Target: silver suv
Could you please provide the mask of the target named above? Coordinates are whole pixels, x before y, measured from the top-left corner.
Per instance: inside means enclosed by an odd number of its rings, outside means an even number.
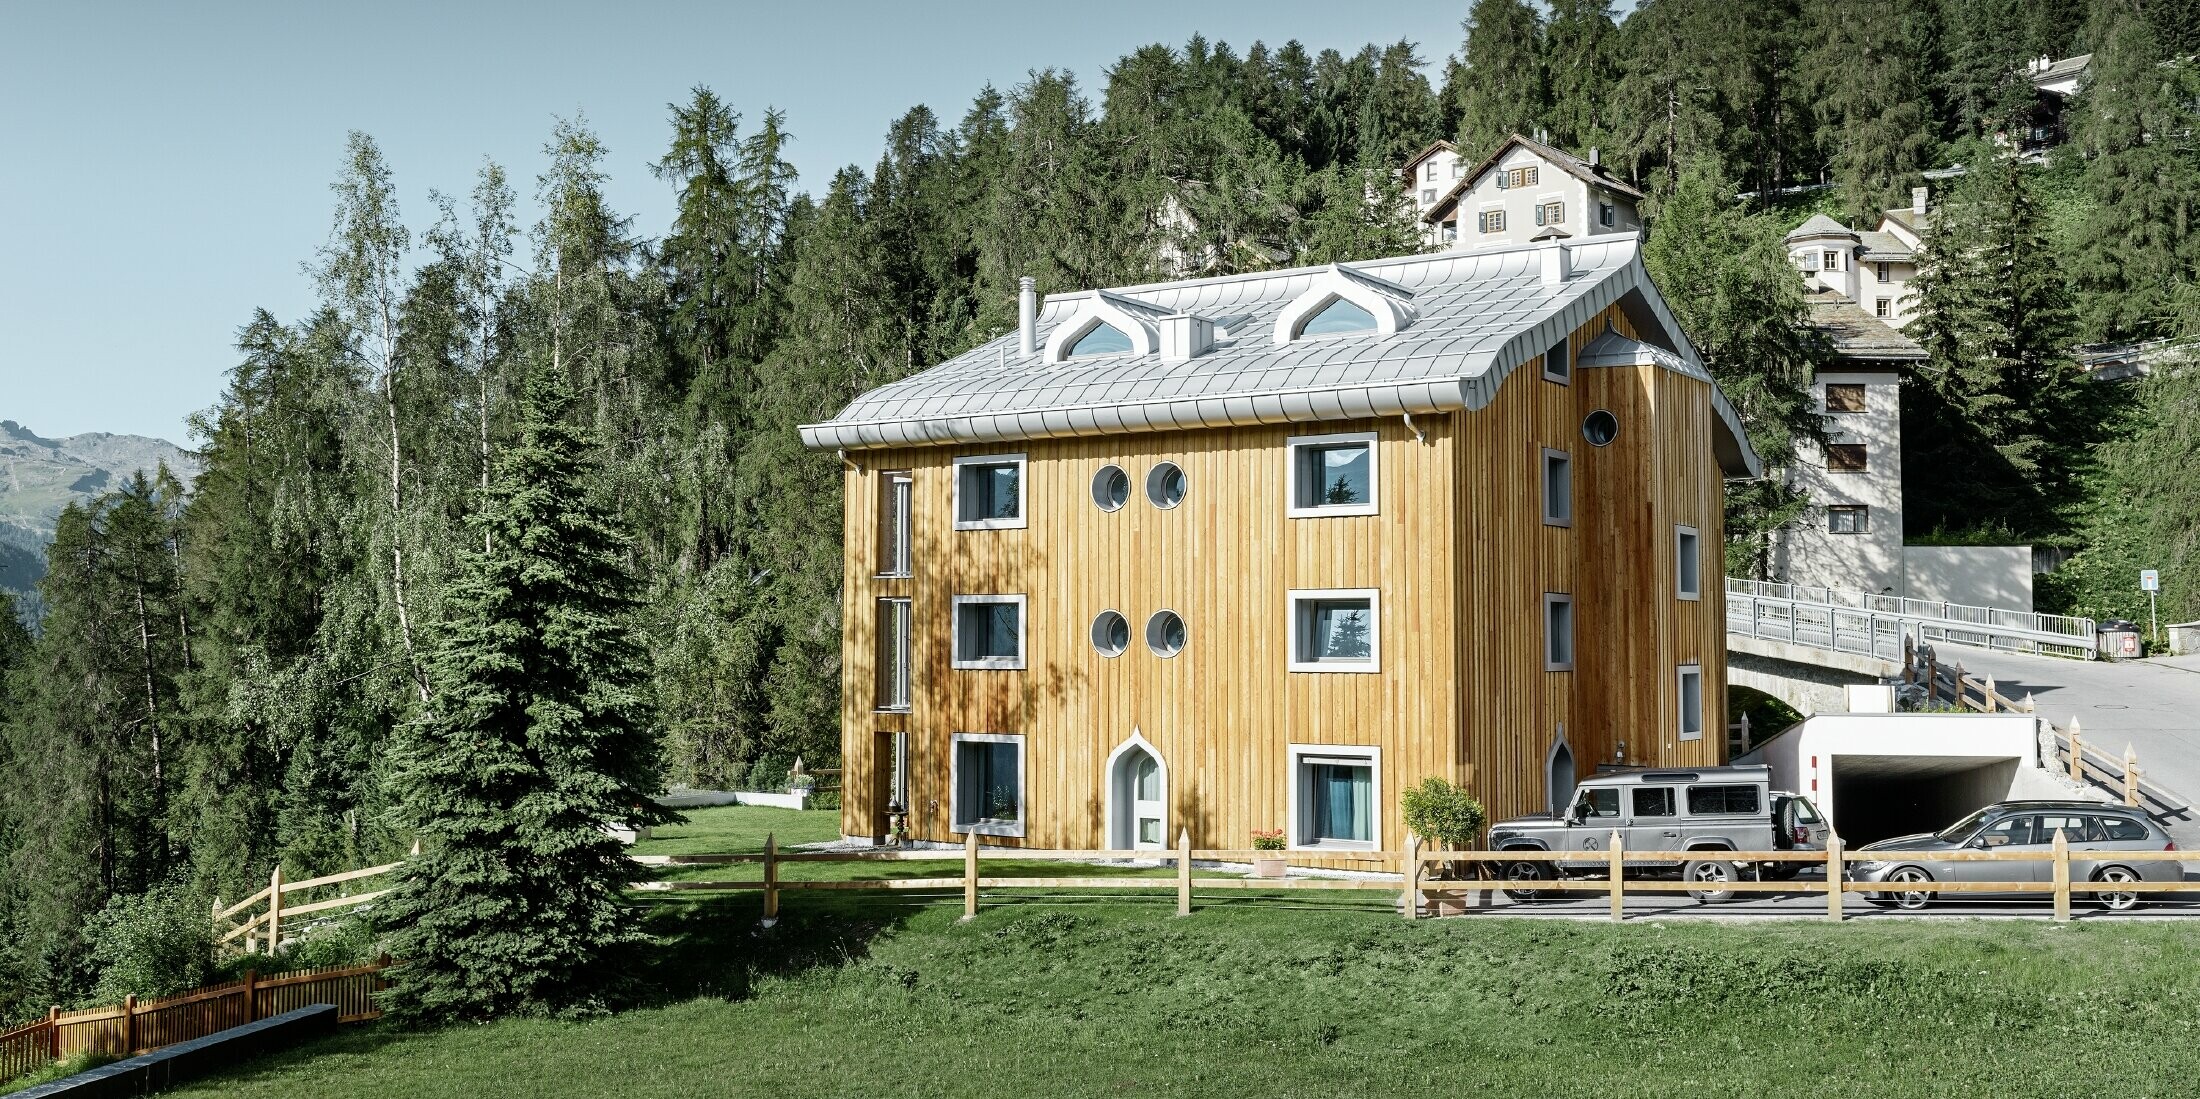
[[[1508,896],[1528,901],[1552,892],[1535,886],[1558,875],[1602,874],[1608,867],[1607,844],[1614,830],[1622,835],[1625,852],[1703,852],[1703,857],[1683,859],[1624,859],[1629,874],[1678,872],[1683,879],[1699,886],[1690,893],[1702,902],[1725,901],[1733,896],[1732,883],[1749,878],[1793,877],[1803,863],[1744,864],[1711,856],[1715,851],[1824,850],[1830,831],[1821,812],[1804,796],[1771,790],[1769,766],[1739,766],[1678,770],[1631,770],[1602,773],[1581,781],[1567,812],[1555,818],[1547,814],[1502,821],[1492,827],[1489,845],[1493,850],[1539,850],[1578,853],[1582,857],[1497,864]]]
[[[1884,891],[1864,894],[1874,904],[1912,910],[1924,908],[1935,899],[1932,891],[1900,888],[1922,882],[2039,882],[2053,880],[2053,865],[2045,858],[2017,861],[1961,861],[1930,858],[1935,851],[1988,850],[2051,852],[2054,834],[2061,830],[2072,853],[2070,874],[2072,881],[2110,883],[2183,882],[2184,866],[2178,861],[2119,861],[2120,852],[2177,850],[2167,833],[2142,811],[2102,802],[2074,801],[2012,801],[1988,805],[1939,832],[1897,837],[1862,846],[1850,855],[1848,878],[1891,887]],[[2141,892],[2135,889],[2086,894],[2113,911],[2127,911],[2140,905]],[[1965,891],[1961,897],[2010,896],[2043,899],[2037,892],[2000,894]],[[1928,857],[1893,861],[1874,855],[1881,852],[1919,853]]]

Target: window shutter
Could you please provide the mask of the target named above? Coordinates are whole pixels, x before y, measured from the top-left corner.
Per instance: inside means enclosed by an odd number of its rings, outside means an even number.
[[[1545,217],[1546,206],[1539,204],[1536,209],[1536,224],[1539,226],[1546,224]]]
[[[1497,183],[1498,189],[1509,189],[1510,185],[1510,172],[1500,172],[1497,178]]]

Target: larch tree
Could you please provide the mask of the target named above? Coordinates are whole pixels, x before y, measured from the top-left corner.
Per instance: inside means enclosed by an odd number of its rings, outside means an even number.
[[[588,486],[588,442],[567,423],[573,401],[561,372],[538,363],[525,379],[516,438],[496,456],[487,505],[474,521],[487,532],[486,551],[469,551],[445,598],[446,615],[428,665],[433,701],[423,718],[400,732],[393,783],[399,817],[422,840],[423,850],[376,918],[391,932],[394,951],[407,959],[392,1004],[401,1015],[421,1019],[477,1019],[506,1014],[576,1015],[604,1010],[615,996],[641,934],[621,895],[638,870],[608,829],[615,824],[648,825],[672,818],[650,798],[659,785],[657,743],[647,711],[647,660],[629,626],[637,588],[624,563],[625,537]]]

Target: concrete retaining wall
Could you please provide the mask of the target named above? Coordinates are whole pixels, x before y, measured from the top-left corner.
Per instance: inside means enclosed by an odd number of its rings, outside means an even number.
[[[15,1093],[12,1099],[43,1099],[66,1096],[70,1099],[105,1099],[145,1095],[234,1066],[246,1060],[333,1032],[338,1024],[338,1008],[324,1004],[310,1006],[118,1062]]]
[[[1968,547],[1910,546],[1903,547],[1904,592],[1909,598],[2013,610],[2030,610],[2033,606],[2033,555],[2031,546]]]
[[[721,791],[679,788],[655,799],[667,808],[682,809],[735,804],[766,806],[800,810],[805,808],[811,792],[807,790],[796,792]]]

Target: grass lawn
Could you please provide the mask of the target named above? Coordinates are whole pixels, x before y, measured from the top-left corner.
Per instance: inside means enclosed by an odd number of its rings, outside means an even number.
[[[790,893],[779,928],[759,933],[756,895],[681,895],[646,903],[646,917],[663,942],[638,977],[652,991],[647,1004],[585,1024],[519,1020],[417,1034],[370,1026],[173,1094],[252,1097],[719,1096],[1320,1096],[1472,1094],[1536,1096],[1727,1095],[2187,1095],[2200,1074],[2200,955],[2193,930],[2167,923],[1925,922],[1611,925],[1524,920],[1399,921],[1380,892],[1208,897],[1190,919],[1177,919],[1167,898],[1049,896],[994,903],[963,925],[957,899],[841,893]],[[746,814],[697,823],[741,843]]]

